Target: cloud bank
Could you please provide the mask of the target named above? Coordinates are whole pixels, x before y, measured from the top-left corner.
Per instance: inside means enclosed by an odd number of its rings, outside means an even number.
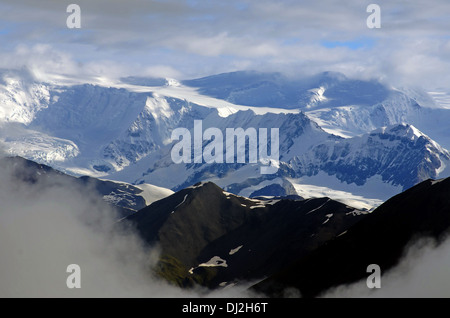
[[[152,269],[159,257],[159,248],[145,246],[130,226],[117,222],[117,216],[114,210],[108,206],[88,188],[83,188],[54,176],[49,179],[43,179],[34,184],[17,180],[17,171],[21,172],[26,171],[26,167],[16,166],[12,169],[1,162],[0,167],[0,253],[0,297],[190,297],[245,297],[250,295],[244,285],[222,291],[210,292],[200,289],[182,290],[154,276]],[[81,288],[68,288],[66,282],[71,273],[66,271],[69,264],[76,264],[80,266]]]
[[[146,75],[188,78],[243,69],[255,69],[286,72],[295,75],[325,71],[341,71],[351,76],[380,78],[396,83],[404,83],[433,88],[445,87],[450,80],[447,70],[450,66],[450,6],[447,0],[377,1],[381,9],[381,29],[369,29],[366,23],[369,13],[365,11],[371,2],[351,0],[344,4],[331,0],[313,1],[203,1],[199,0],[177,1],[152,1],[134,0],[125,2],[116,0],[76,1],[81,8],[82,29],[68,29],[66,25],[68,1],[59,1],[5,0],[0,5],[0,42],[2,46],[3,67],[13,64],[30,64],[36,69],[86,76],[107,76]]]

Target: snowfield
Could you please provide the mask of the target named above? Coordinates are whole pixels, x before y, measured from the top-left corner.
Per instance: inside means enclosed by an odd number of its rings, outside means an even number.
[[[450,148],[450,93],[436,91],[427,93],[419,89],[386,87],[377,82],[347,79],[343,74],[327,72],[298,81],[285,78],[278,74],[267,74],[255,72],[238,72],[185,81],[173,79],[126,80],[114,81],[103,79],[95,83],[70,83],[63,79],[49,83],[39,82],[25,71],[2,71],[0,89],[0,141],[3,151],[10,155],[18,155],[74,175],[87,175],[135,184],[143,190],[143,196],[148,204],[171,193],[201,181],[212,181],[230,193],[248,197],[256,193],[261,196],[296,195],[306,198],[326,196],[356,207],[370,210],[412,183],[428,178],[440,178],[450,175],[449,153],[446,149]],[[278,128],[280,133],[280,157],[277,175],[260,177],[261,164],[174,164],[170,156],[172,130],[181,126],[192,131],[194,120],[202,120],[203,129],[214,127],[223,131],[227,128]],[[409,162],[416,163],[418,172],[404,166]],[[262,203],[251,208],[263,207]]]

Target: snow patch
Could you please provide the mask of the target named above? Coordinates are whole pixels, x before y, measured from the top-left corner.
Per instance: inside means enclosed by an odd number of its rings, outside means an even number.
[[[433,180],[431,181],[431,185],[434,185],[443,181],[447,179],[445,178],[441,178],[443,179]]]
[[[232,255],[239,251],[243,246],[244,245],[241,245],[237,247],[233,249],[232,248],[229,252],[229,255]]]
[[[198,267],[220,267],[218,266],[224,267],[228,267],[226,260],[223,259],[218,256],[213,256],[208,262],[204,263],[198,265]]]
[[[286,114],[291,113],[299,113],[300,109],[288,109],[265,107],[254,107],[243,105],[234,104],[224,100],[200,94],[196,88],[186,86],[181,84],[177,85],[169,85],[161,87],[154,87],[135,85],[120,83],[116,83],[115,88],[124,88],[132,92],[149,93],[155,93],[161,96],[177,98],[183,100],[202,106],[209,108],[217,108],[221,117],[227,117],[236,111],[243,110],[251,110],[260,115],[271,113],[279,114],[284,113]]]
[[[199,182],[199,183],[188,187],[185,189],[194,189],[202,187],[205,183],[206,182]]]
[[[350,215],[355,216],[368,214],[370,212],[363,211],[356,209],[354,210],[353,210],[349,212],[346,213],[346,215]]]
[[[313,198],[327,197],[358,209],[362,209],[371,210],[380,205],[386,200],[395,195],[402,192],[402,187],[389,184],[382,181],[382,177],[378,175],[368,178],[364,186],[358,186],[354,184],[349,184],[339,181],[335,176],[331,176],[323,172],[319,172],[317,175],[309,177],[307,176],[295,179],[286,179],[292,183],[298,195],[306,199]]]
[[[333,215],[334,214],[327,214],[326,216],[326,220],[321,224],[326,224],[331,218]]]
[[[169,189],[145,183],[143,184],[136,185],[134,186],[142,190],[143,192],[139,194],[139,195],[143,197],[145,201],[147,206],[156,201],[160,200],[173,194],[175,192]]]
[[[309,214],[320,209],[321,208],[327,203],[331,200],[329,198],[328,200],[318,207],[312,210],[311,210],[305,214]]]
[[[226,260],[224,260],[218,256],[215,256],[205,263],[202,263],[198,265],[198,266],[194,268],[194,267],[189,270],[189,273],[192,274],[195,269],[199,267],[228,267]]]
[[[261,208],[265,208],[265,205],[254,205],[256,206],[251,206],[250,209]]]
[[[183,201],[176,206],[173,211],[170,212],[173,213],[174,213],[177,208],[183,204],[186,200],[188,196],[188,195],[187,193],[184,197]]]
[[[309,108],[311,108],[318,104],[322,102],[324,102],[328,99],[324,96],[325,89],[326,88],[322,86],[318,88],[309,89],[308,92],[312,93],[312,95],[308,104],[306,107]]]

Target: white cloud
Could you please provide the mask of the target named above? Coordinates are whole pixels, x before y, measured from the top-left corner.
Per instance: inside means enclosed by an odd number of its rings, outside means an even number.
[[[435,241],[423,239],[416,242],[408,248],[403,258],[397,266],[390,270],[385,272],[381,272],[381,288],[377,289],[368,289],[365,279],[353,284],[334,288],[323,294],[322,297],[339,297],[364,298],[368,297],[379,298],[436,298],[449,297],[450,293],[450,239],[437,246]]]
[[[446,0],[422,0],[395,2],[383,0],[377,2],[381,8],[381,29],[370,29],[366,27],[367,3],[355,0],[344,3],[330,0],[324,1],[199,1],[195,2],[134,0],[125,2],[116,0],[78,1],[82,11],[82,28],[78,30],[68,30],[65,25],[67,3],[45,0],[37,2],[30,0],[11,1],[7,0],[0,5],[2,16],[0,39],[5,55],[14,56],[16,46],[24,45],[30,47],[45,44],[61,54],[68,55],[73,63],[60,64],[60,72],[76,73],[81,64],[84,73],[119,73],[123,76],[132,75],[145,75],[146,70],[166,68],[172,75],[191,77],[234,70],[239,67],[296,72],[338,70],[365,76],[372,75],[396,81],[408,81],[420,86],[442,86],[449,81],[449,75],[443,71],[449,67],[449,52],[450,6]],[[323,45],[328,42],[342,42],[340,46],[332,48]],[[351,42],[359,42],[363,46],[359,49],[351,48]],[[56,57],[50,54],[49,58],[54,65]]]
[[[234,288],[213,292],[200,289],[183,290],[155,277],[151,270],[160,256],[158,246],[149,247],[145,245],[130,226],[118,222],[116,212],[106,206],[100,197],[95,195],[93,190],[54,176],[48,179],[42,179],[37,183],[18,182],[15,171],[19,171],[21,176],[27,168],[18,164],[13,169],[0,162],[0,247],[0,297],[188,297],[244,297],[252,295],[245,290],[247,285],[242,284]],[[65,271],[70,264],[76,264],[80,266],[81,289],[69,289],[65,283],[70,274]]]

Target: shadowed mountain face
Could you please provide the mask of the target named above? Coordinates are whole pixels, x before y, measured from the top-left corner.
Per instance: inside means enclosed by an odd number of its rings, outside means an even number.
[[[294,201],[286,199],[274,200],[265,200],[249,199],[226,192],[209,181],[184,189],[141,210],[126,219],[133,223],[143,238],[150,244],[159,244],[162,250],[162,254],[159,271],[162,276],[181,286],[190,286],[195,282],[213,288],[230,284],[240,280],[252,280],[264,278],[280,270],[295,260],[342,233],[364,217],[366,213],[327,198]]]
[[[430,237],[440,242],[448,232],[450,225],[450,178],[438,181],[427,180],[394,197],[389,200],[348,230],[345,234],[331,240],[325,244],[286,268],[253,287],[254,289],[276,297],[282,295],[285,287],[294,287],[299,289],[303,297],[315,297],[332,287],[352,283],[368,277],[366,269],[369,264],[378,264],[383,272],[397,265],[405,249],[413,240],[423,237]]]

